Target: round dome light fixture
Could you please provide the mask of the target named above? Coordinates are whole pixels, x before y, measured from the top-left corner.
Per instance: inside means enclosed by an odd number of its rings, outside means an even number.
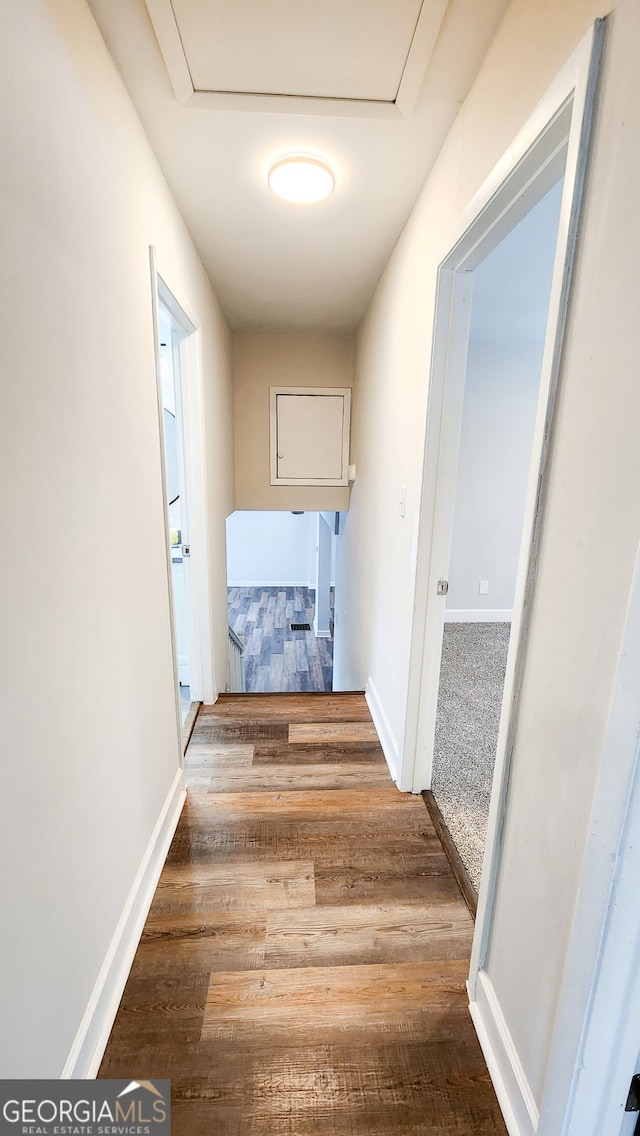
[[[332,192],[335,186],[335,178],[333,172],[327,163],[317,158],[301,155],[291,155],[280,159],[271,166],[268,176],[268,184],[272,191],[283,200],[298,204],[310,204],[319,202],[327,198]]]

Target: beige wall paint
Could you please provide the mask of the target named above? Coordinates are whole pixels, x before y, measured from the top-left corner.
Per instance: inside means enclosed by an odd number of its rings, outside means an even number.
[[[244,510],[342,510],[349,507],[349,487],[270,486],[270,386],[332,387],[353,387],[354,336],[335,333],[249,331],[233,332],[232,355],[235,447],[236,455],[236,508]]]
[[[602,89],[576,269],[550,475],[550,497],[542,537],[540,561],[488,971],[535,1099],[541,1101],[565,956],[633,566],[640,536],[640,461],[636,425],[640,411],[637,243],[630,239],[639,176],[640,96],[635,48],[640,38],[640,12],[633,0],[622,0],[610,20]],[[605,0],[576,0],[559,5],[551,0],[513,0],[376,292],[357,341],[352,454],[359,471],[339,548],[337,575],[336,676],[341,687],[359,687],[371,676],[393,733],[400,743],[404,735],[418,509],[437,266],[447,251],[459,216],[592,22],[612,5]],[[398,505],[400,486],[407,485],[407,512],[402,520]]]
[[[0,689],[3,767],[0,819],[2,872],[0,966],[5,981],[0,1026],[0,1077],[59,1076],[144,852],[178,767],[153,342],[149,245],[157,246],[159,267],[176,295],[201,324],[213,588],[223,597],[215,612],[217,682],[222,686],[226,672],[224,517],[234,506],[228,329],[196,253],[86,4],[73,0],[25,0],[1,7],[0,144],[2,152],[0,258],[3,267],[0,311],[3,388],[0,453],[3,505],[4,554],[0,594],[3,658]]]

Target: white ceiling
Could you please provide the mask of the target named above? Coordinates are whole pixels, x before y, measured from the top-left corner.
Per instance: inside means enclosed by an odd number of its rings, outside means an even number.
[[[351,330],[357,326],[420,189],[481,62],[509,0],[337,0],[193,0],[146,0],[155,20],[153,26],[144,0],[87,0],[129,92],[232,326],[300,327]],[[269,165],[284,153],[301,151],[325,158],[336,172],[336,188],[329,200],[314,206],[291,206],[274,197],[265,183]],[[215,93],[216,102],[197,103],[202,91]]]

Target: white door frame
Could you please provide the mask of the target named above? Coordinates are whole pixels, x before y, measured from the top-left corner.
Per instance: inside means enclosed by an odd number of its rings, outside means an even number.
[[[522,540],[482,878],[472,956],[469,989],[472,1002],[475,996],[477,976],[485,960],[501,845],[502,825],[515,733],[546,488],[547,458],[552,430],[575,251],[605,22],[599,19],[577,48],[508,150],[461,217],[449,246],[450,250],[439,268],[425,451],[416,558],[416,584],[401,788],[416,793],[431,786],[434,734],[446,599],[437,595],[437,581],[448,576],[459,440],[463,403],[470,302],[470,274],[530,210],[564,172],[564,182]]]
[[[183,557],[183,568],[185,597],[191,697],[193,701],[202,701],[202,661],[199,643],[198,611],[194,591],[195,577],[192,543],[191,502],[193,479],[191,455],[191,445],[193,406],[189,406],[193,373],[192,361],[188,354],[190,337],[196,333],[196,329],[180,307],[159,274],[158,287],[159,305],[169,322],[171,330],[171,348],[175,395],[178,476],[182,498],[181,507],[182,545],[189,547],[189,554]],[[196,551],[195,560],[197,565],[198,556]]]
[[[178,325],[162,300],[159,298],[159,331],[161,340],[166,338],[171,360],[171,379],[174,397],[174,412],[176,444],[176,459],[181,522],[180,526],[183,543],[188,543],[189,523],[189,505],[186,489],[185,454],[183,411],[182,404],[182,387],[179,370],[179,345],[185,334],[184,327]],[[186,639],[186,659],[181,655],[178,629],[176,584],[177,580],[173,561],[174,545],[171,549],[172,575],[172,595],[174,607],[176,650],[179,684],[185,682],[184,669],[188,672],[187,686],[192,687],[189,657],[192,635],[189,619],[192,607],[190,568],[190,558],[182,557],[181,570],[181,579],[184,602],[184,635]],[[164,421],[165,430],[164,437],[165,449],[167,443],[166,430],[166,404]]]
[[[158,394],[169,601],[176,690],[176,712],[180,723],[179,686],[175,643],[170,541],[166,488],[158,313],[160,303],[179,332],[172,343],[178,421],[179,459],[185,494],[185,508],[183,540],[190,545],[191,555],[185,565],[185,582],[189,651],[191,701],[215,702],[216,694],[213,661],[213,638],[207,510],[206,448],[204,434],[204,397],[202,372],[200,323],[196,315],[184,301],[178,301],[174,292],[157,266],[155,248],[150,246],[150,258],[157,383]]]

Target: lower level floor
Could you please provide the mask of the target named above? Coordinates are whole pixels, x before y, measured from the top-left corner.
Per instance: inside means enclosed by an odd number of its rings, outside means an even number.
[[[243,659],[246,690],[250,692],[320,692],[332,690],[333,666],[333,617],[330,623],[330,636],[320,638],[314,634],[315,592],[307,587],[267,587],[234,587],[228,589],[229,624],[245,645]],[[331,589],[331,610],[333,614],[334,593]]]

